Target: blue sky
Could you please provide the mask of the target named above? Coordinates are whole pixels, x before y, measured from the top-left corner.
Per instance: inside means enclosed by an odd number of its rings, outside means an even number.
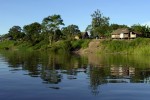
[[[0,0],[0,34],[4,34],[8,32],[11,27],[15,25],[18,25],[22,27],[26,25],[30,24],[34,22],[38,22],[41,23],[43,18],[44,18],[50,15],[56,14],[60,14],[66,26],[72,24],[78,25],[81,31],[84,31],[87,26],[91,23],[91,15],[94,11],[98,9],[102,12],[104,16],[110,17],[110,23],[124,24],[129,25],[138,24],[136,23],[143,24],[150,24],[150,12],[149,14],[150,8],[150,0]]]

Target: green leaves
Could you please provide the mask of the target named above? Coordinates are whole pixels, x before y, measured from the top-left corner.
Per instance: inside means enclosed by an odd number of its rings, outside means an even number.
[[[26,39],[30,41],[33,45],[38,42],[40,41],[40,38],[39,40],[42,27],[41,24],[40,24],[36,22],[28,25],[26,25],[23,27],[23,31],[24,31],[26,35]]]
[[[92,17],[92,29],[94,37],[99,36],[104,36],[105,32],[106,34],[109,28],[109,19],[111,18],[103,16],[103,14],[99,11],[101,10],[98,10],[94,11],[95,12],[91,15]]]
[[[60,36],[60,31],[58,32],[60,26],[63,25],[64,25],[63,20],[62,20],[60,15],[51,15],[53,16],[49,16],[43,19],[42,24],[42,28],[43,26],[42,31],[48,33],[49,40],[50,46],[52,42],[53,41],[57,41]]]
[[[20,26],[13,26],[13,27],[9,29],[8,37],[9,36],[14,37],[12,38],[16,40],[17,39],[19,39],[24,37],[24,32],[23,34],[22,30]]]
[[[54,31],[58,29],[59,29],[60,24],[61,25],[64,25],[63,20],[62,20],[60,15],[51,15],[53,16],[49,16],[43,19],[42,24],[42,25],[44,29],[43,31]]]
[[[78,26],[76,25],[72,25],[74,24],[70,25],[66,27],[62,28],[62,32],[66,39],[74,39],[74,36],[80,34],[81,33]]]
[[[135,24],[131,26],[131,31],[135,31],[133,32],[138,33],[138,35],[142,36],[143,37],[149,38],[150,36],[150,27],[146,25]]]

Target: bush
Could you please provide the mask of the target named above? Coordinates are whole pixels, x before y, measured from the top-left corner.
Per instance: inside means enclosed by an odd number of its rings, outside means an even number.
[[[71,42],[72,50],[74,50],[82,48],[87,48],[90,41],[89,39],[83,39],[81,40],[75,40]]]
[[[149,48],[150,44],[150,39],[148,38],[136,38],[138,39],[130,40],[106,40],[102,41],[102,44],[104,48],[104,52],[111,53],[121,53],[136,54],[150,54],[150,46]]]
[[[65,52],[70,52],[71,48],[71,46],[70,42],[71,41],[66,40],[55,42],[54,45],[53,43],[50,49],[51,51],[56,52],[62,51]]]

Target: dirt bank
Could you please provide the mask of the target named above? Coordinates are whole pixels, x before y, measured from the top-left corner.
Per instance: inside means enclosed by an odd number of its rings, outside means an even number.
[[[77,50],[79,51],[75,51],[75,53],[82,54],[96,54],[97,53],[101,50],[100,45],[100,41],[102,40],[98,39],[94,39],[89,43],[88,48]]]

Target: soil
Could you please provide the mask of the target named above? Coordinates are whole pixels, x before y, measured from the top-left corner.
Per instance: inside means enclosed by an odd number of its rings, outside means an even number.
[[[97,51],[100,51],[101,47],[100,49],[100,39],[93,39],[89,44],[88,48],[84,49],[79,49],[81,50],[76,51],[76,53],[81,54],[93,54],[94,52],[94,54],[99,52]]]

